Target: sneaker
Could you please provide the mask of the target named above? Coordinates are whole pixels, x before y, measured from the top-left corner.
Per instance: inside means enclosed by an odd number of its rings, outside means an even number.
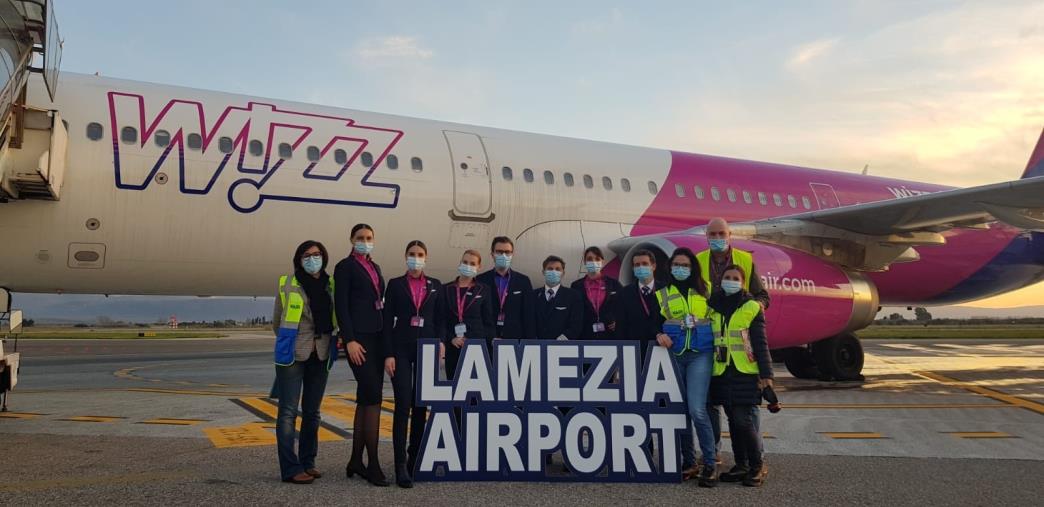
[[[767,468],[763,463],[762,465],[751,469],[743,480],[743,485],[750,487],[758,487],[762,486],[767,475]]]
[[[708,488],[715,487],[718,482],[718,475],[716,467],[704,466],[699,476],[698,482],[698,486]]]
[[[720,481],[730,483],[740,482],[747,476],[749,471],[748,467],[737,465],[732,467],[729,471],[720,474]]]

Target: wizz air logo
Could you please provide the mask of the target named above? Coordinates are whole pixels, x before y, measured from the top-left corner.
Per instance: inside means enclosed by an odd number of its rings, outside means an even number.
[[[924,195],[932,192],[912,189],[908,189],[906,186],[902,186],[898,188],[890,187],[885,187],[897,198],[910,197],[918,195]]]
[[[150,117],[142,95],[109,91],[110,130],[112,134],[115,186],[120,189],[142,191],[155,184],[164,184],[176,174],[180,193],[204,195],[225,190],[231,208],[243,213],[255,212],[266,201],[279,201],[392,208],[397,206],[400,186],[372,181],[373,174],[403,135],[402,131],[357,124],[353,119],[282,110],[271,104],[249,102],[243,107],[228,106],[208,121],[202,102],[172,99]]]

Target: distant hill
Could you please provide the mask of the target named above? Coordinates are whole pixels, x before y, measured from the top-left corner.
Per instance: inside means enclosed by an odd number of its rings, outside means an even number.
[[[953,305],[955,306],[927,307],[933,318],[957,318],[955,319],[980,317],[991,318],[1044,318],[1044,305],[1028,306],[1005,308],[981,308]],[[883,307],[876,317],[881,318],[896,312],[909,319],[914,319],[914,311],[907,311],[905,307]]]

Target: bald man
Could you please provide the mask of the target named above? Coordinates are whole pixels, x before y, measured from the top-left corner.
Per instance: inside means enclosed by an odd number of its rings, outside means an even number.
[[[710,248],[697,254],[697,258],[704,281],[712,290],[716,290],[720,287],[721,275],[727,266],[734,264],[740,266],[745,272],[745,279],[744,287],[761,306],[763,310],[768,308],[770,301],[769,294],[762,284],[760,278],[757,274],[751,253],[731,247],[731,233],[727,221],[722,218],[714,218],[707,224],[706,235]]]

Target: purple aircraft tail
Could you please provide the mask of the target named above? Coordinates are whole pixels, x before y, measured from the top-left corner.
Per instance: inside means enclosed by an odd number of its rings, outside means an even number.
[[[1043,131],[1030,157],[1022,178],[1026,178],[1040,176],[1044,176],[1044,131]]]

